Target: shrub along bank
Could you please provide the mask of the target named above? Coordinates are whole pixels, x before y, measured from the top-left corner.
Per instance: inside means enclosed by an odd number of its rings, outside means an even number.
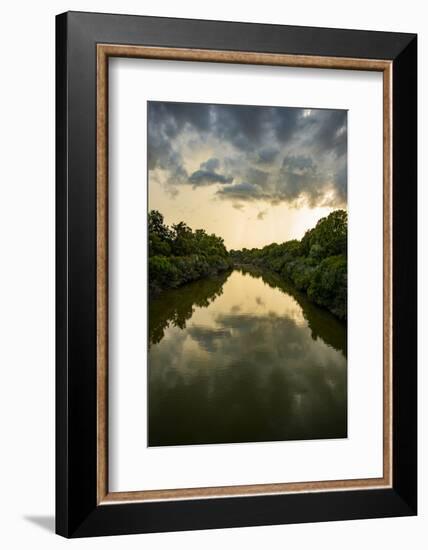
[[[256,265],[278,273],[283,279],[292,283],[298,290],[305,291],[309,299],[315,303],[329,310],[340,319],[347,320],[347,213],[343,210],[336,210],[326,217],[321,219],[313,229],[307,231],[301,240],[292,240],[281,244],[273,243],[260,249],[230,250],[230,255],[235,265],[244,264]]]
[[[164,219],[161,213],[155,210],[149,212],[148,221],[149,261],[149,289],[151,294],[155,294],[166,288],[174,288],[195,280],[231,269],[232,262],[224,245],[223,239],[213,234],[209,235],[203,229],[194,231],[183,222],[173,225],[171,228],[164,224]]]

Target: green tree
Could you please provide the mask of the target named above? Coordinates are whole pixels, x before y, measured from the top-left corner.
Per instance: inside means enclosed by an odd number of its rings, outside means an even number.
[[[209,235],[202,229],[193,230],[183,222],[179,222],[170,228],[164,224],[164,219],[161,213],[155,210],[148,213],[149,265],[149,286],[152,293],[156,293],[166,288],[172,288],[203,277],[221,272],[230,268],[231,262],[222,238],[213,234]]]
[[[312,247],[316,246],[316,255],[320,258],[341,254],[347,255],[347,212],[343,210],[336,210],[328,216],[321,219],[314,228],[306,232],[301,242],[301,248],[303,255],[308,256],[311,252]]]
[[[235,265],[252,264],[279,274],[285,280],[293,284],[298,290],[306,292],[310,300],[328,309],[341,319],[347,318],[347,213],[343,210],[336,210],[326,217],[319,220],[315,227],[307,231],[301,241],[293,240],[281,244],[273,243],[259,249],[231,250],[230,255]]]

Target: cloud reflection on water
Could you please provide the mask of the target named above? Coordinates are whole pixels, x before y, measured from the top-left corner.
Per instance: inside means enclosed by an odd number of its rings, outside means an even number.
[[[345,346],[325,342],[312,328],[314,314],[306,315],[301,303],[282,289],[268,285],[261,276],[235,271],[215,290],[213,284],[205,289],[215,296],[186,308],[185,321],[177,322],[180,312],[175,312],[171,320],[163,323],[163,337],[151,347],[149,355],[149,445],[170,445],[347,437],[346,365]],[[340,327],[332,316],[318,308],[316,326],[332,324],[326,332],[337,333]],[[171,298],[175,295],[179,304],[181,288],[155,300],[151,306],[156,308],[159,301],[166,299],[171,307]],[[347,339],[345,329],[341,339]],[[197,288],[202,293],[203,285]]]

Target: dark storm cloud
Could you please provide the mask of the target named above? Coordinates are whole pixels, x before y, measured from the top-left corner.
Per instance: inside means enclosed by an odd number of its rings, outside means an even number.
[[[149,102],[148,115],[148,158],[149,170],[161,169],[167,172],[166,183],[176,187],[183,184],[198,186],[216,185],[216,196],[224,200],[241,201],[265,200],[273,204],[284,202],[298,205],[305,201],[309,206],[337,206],[346,203],[347,171],[347,113],[343,111],[292,108]],[[210,151],[215,154],[200,164],[199,168],[189,174],[185,167],[198,150]]]
[[[297,156],[291,155],[283,157],[282,168],[286,173],[292,173],[298,175],[303,175],[314,174],[315,170],[315,165],[313,159],[310,157],[301,155]]]
[[[261,178],[253,177],[252,181],[241,182],[218,190],[216,195],[221,198],[244,202],[264,200],[273,204],[278,204],[282,202],[298,205],[300,200],[306,202],[310,207],[321,206],[338,206],[346,202],[346,163],[339,172],[334,180],[327,175],[320,171],[312,158],[308,156],[291,155],[284,157],[279,171],[273,175],[265,174]],[[257,218],[262,219],[263,214]]]
[[[277,157],[280,151],[278,148],[274,147],[266,147],[264,148],[259,150],[256,154],[255,162],[258,164],[271,164]]]
[[[335,174],[335,187],[337,195],[338,200],[338,204],[342,204],[346,203],[347,197],[347,169],[346,156],[341,158],[341,163],[338,168]]]
[[[285,181],[285,185],[281,186],[284,199],[290,202],[296,201],[299,197],[303,196],[311,206],[315,206],[322,195],[324,184],[321,174],[318,173],[316,166],[312,158],[307,156],[286,156],[283,160],[280,172],[281,181]]]
[[[302,109],[282,108],[275,107],[270,109],[270,116],[275,134],[279,143],[285,143],[291,139],[299,128],[301,122],[303,111]]]
[[[189,178],[189,182],[195,186],[202,185],[208,185],[216,183],[225,184],[232,183],[233,177],[224,175],[215,171],[220,167],[220,161],[216,158],[211,158],[206,161],[200,164],[200,168],[191,174]]]
[[[270,174],[269,172],[260,170],[256,168],[249,167],[244,170],[245,175],[245,179],[250,183],[263,186],[267,184]]]
[[[218,158],[211,158],[206,161],[200,164],[200,165],[201,170],[213,171],[217,170],[220,166],[220,162]]]
[[[223,198],[229,198],[231,199],[249,201],[247,200],[261,199],[265,198],[263,194],[263,190],[258,185],[246,182],[242,182],[234,185],[223,188],[216,193]]]
[[[200,131],[208,131],[210,127],[211,110],[212,106],[207,104],[187,103],[157,102],[148,102],[149,131],[154,128],[151,125],[157,126],[162,125],[161,130],[170,138],[176,137],[183,129],[187,125],[193,126]]]
[[[304,118],[303,130],[311,134],[311,138],[314,150],[319,153],[326,152],[331,152],[338,157],[345,153],[347,148],[347,134],[346,129],[347,119],[347,115],[346,111],[318,110],[312,110],[310,116]]]
[[[221,174],[212,171],[204,170],[198,170],[193,172],[189,178],[189,182],[195,185],[209,185],[214,183],[227,184],[231,183],[233,181],[233,177],[227,177]]]

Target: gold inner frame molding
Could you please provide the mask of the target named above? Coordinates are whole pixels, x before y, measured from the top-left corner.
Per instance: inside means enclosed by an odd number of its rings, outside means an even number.
[[[229,497],[269,494],[324,491],[385,488],[392,486],[392,269],[392,61],[379,60],[245,52],[102,44],[97,44],[97,177],[97,342],[97,505],[113,503],[175,499]],[[190,61],[297,67],[377,71],[383,73],[383,476],[379,478],[263,484],[215,487],[157,490],[142,490],[126,492],[110,492],[108,486],[108,61],[110,57],[119,57]]]

